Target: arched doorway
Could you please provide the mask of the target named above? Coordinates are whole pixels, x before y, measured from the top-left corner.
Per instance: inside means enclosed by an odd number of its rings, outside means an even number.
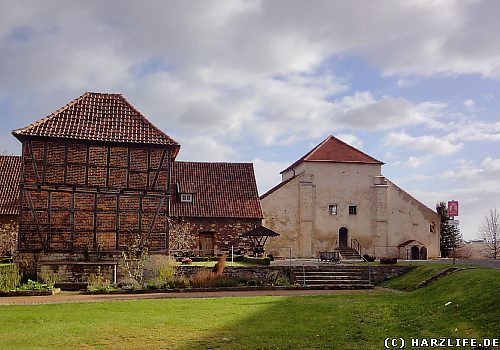
[[[420,251],[418,247],[419,246],[412,246],[411,251],[411,259],[414,260],[419,260],[420,255]]]
[[[348,229],[345,227],[341,227],[339,230],[339,247],[348,247]]]
[[[420,250],[420,260],[427,260],[427,251],[426,247],[421,247]]]

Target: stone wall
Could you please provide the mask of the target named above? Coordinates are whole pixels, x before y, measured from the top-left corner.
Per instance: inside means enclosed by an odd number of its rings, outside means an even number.
[[[377,265],[373,266],[370,266],[371,278],[372,284],[377,284],[383,281],[397,277],[402,275],[410,271],[415,266],[410,266],[388,265]]]
[[[262,223],[260,219],[216,218],[183,218],[190,226],[191,234],[195,241],[195,253],[201,251],[200,242],[200,233],[204,233],[213,234],[213,254],[217,255],[224,252],[230,252],[232,245],[235,251],[241,251],[247,253],[253,252],[253,246],[250,240],[245,237],[241,237],[241,235],[255,228]],[[174,253],[177,249],[174,243],[170,248]],[[203,255],[207,252],[199,252]]]
[[[16,253],[18,244],[18,219],[17,215],[0,215],[0,257],[5,256],[12,256]]]

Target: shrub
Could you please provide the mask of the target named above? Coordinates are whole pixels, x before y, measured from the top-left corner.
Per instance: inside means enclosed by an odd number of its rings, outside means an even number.
[[[113,288],[114,288],[109,280],[105,278],[101,271],[101,267],[99,266],[98,266],[95,274],[89,274],[87,281],[88,285],[87,286],[87,290],[92,292],[103,291],[107,291]]]
[[[211,281],[215,278],[215,274],[211,271],[206,269],[198,271],[197,272],[193,274],[190,280],[191,284],[191,286],[196,288],[209,287],[211,286]]]
[[[0,266],[0,290],[12,290],[19,286],[21,277],[18,266],[15,264],[9,264]]]
[[[382,257],[384,258],[380,258],[380,263],[383,264],[396,264],[397,262],[397,258],[393,257]]]
[[[267,279],[267,284],[271,286],[287,286],[292,284],[289,278],[283,275],[276,271],[272,271],[274,272],[270,273]]]
[[[40,283],[39,282],[28,279],[27,283],[24,284],[19,287],[18,290],[52,290],[53,288],[54,287],[50,287],[46,284]]]
[[[221,255],[218,261],[213,268],[212,271],[216,276],[222,276],[226,261],[226,255]]]
[[[363,258],[368,262],[374,262],[376,259],[376,257],[372,255],[366,254],[362,256],[364,257]]]
[[[41,268],[40,275],[41,280],[50,287],[53,288],[56,283],[58,282],[59,278],[58,274],[53,271],[46,266],[42,266]]]
[[[238,286],[238,281],[235,279],[228,276],[222,275],[218,276],[216,276],[211,282],[210,288],[211,287],[216,287],[214,288],[223,287],[234,287]]]

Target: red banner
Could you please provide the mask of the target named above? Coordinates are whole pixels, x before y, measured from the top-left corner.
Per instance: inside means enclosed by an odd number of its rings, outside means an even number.
[[[458,207],[459,209],[458,201],[448,201],[448,216],[451,217],[458,216],[459,214],[459,212]]]

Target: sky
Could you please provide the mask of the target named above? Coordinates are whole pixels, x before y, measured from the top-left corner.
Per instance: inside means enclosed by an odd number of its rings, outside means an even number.
[[[136,1],[72,0],[16,1],[0,0],[0,151],[4,154],[20,154],[20,145],[11,134],[12,130],[25,126],[49,114],[87,91],[121,93],[157,126],[182,145],[178,160],[249,162],[254,164],[260,194],[280,182],[280,172],[331,134],[384,162],[382,173],[432,209],[438,201],[458,200],[460,207],[460,228],[464,239],[474,239],[487,211],[493,207],[500,207],[500,114],[500,0],[350,0],[340,1],[248,0]]]

